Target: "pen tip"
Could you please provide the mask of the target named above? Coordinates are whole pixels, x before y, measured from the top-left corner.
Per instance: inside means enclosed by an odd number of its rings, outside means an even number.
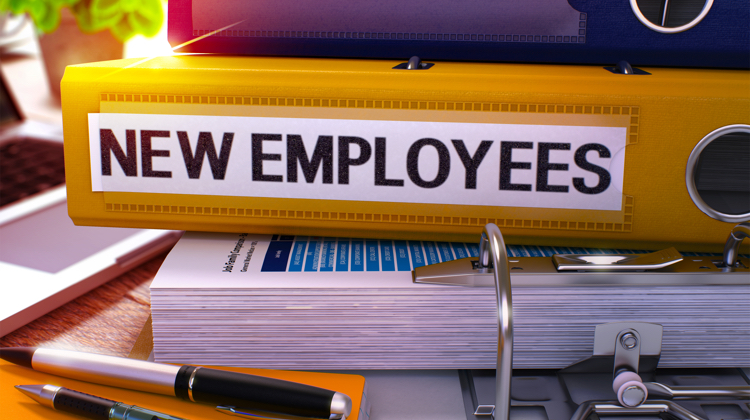
[[[34,399],[40,395],[44,385],[17,385],[14,387],[24,394]]]
[[[52,402],[54,393],[59,387],[48,385],[16,385],[15,388],[30,398],[43,405],[51,407],[54,406]]]
[[[25,367],[32,368],[32,361],[33,355],[37,348],[31,347],[5,347],[0,349],[0,359]]]

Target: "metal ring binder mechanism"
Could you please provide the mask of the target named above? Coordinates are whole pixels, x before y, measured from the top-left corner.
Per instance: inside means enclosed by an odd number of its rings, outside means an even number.
[[[750,223],[741,223],[734,227],[727,240],[724,250],[724,256],[723,263],[724,267],[729,268],[738,267],[739,262],[737,261],[738,251],[743,239],[750,237]]]
[[[495,286],[498,308],[498,347],[496,375],[483,371],[460,371],[467,418],[574,420],[620,416],[654,418],[664,415],[683,420],[709,420],[715,418],[750,418],[750,407],[745,400],[750,399],[750,378],[740,369],[713,369],[707,374],[691,372],[689,377],[680,369],[657,369],[662,349],[663,325],[639,321],[615,322],[598,325],[595,330],[592,356],[558,371],[525,373],[512,371],[513,349],[513,316],[510,272],[514,273],[516,287],[555,286],[628,285],[638,286],[659,285],[683,286],[732,284],[747,285],[750,272],[750,259],[737,257],[741,242],[750,235],[750,223],[740,223],[730,233],[722,260],[710,257],[685,258],[673,248],[643,255],[556,255],[551,258],[531,257],[508,259],[502,235],[496,224],[485,225],[481,239],[479,258],[467,258],[416,268],[413,273],[414,282],[475,287]],[[544,395],[532,395],[545,386],[563,388],[549,391]],[[521,385],[518,397],[511,393],[512,378],[514,384]],[[492,388],[494,378],[494,393],[484,392],[485,401],[479,401],[478,394]],[[691,378],[697,384],[685,385],[685,378]],[[516,380],[533,380],[531,387]],[[495,405],[486,404],[493,396]]]
[[[493,224],[488,224],[484,228],[480,242],[480,256],[478,269],[483,272],[488,272],[493,267],[498,308],[498,351],[497,362],[495,410],[503,420],[508,418],[510,409],[510,391],[512,370],[513,329],[512,316],[512,298],[510,276],[505,244],[499,228]]]

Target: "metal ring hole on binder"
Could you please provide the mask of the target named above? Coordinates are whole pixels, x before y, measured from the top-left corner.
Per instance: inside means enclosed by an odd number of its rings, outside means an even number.
[[[631,75],[650,75],[652,74],[641,69],[632,67],[628,61],[622,60],[616,66],[610,67],[603,67],[607,70],[611,72],[616,74]]]
[[[393,69],[414,70],[425,70],[431,68],[435,63],[425,63],[421,61],[420,57],[416,56],[412,56],[406,63],[402,63],[398,65],[393,67]]]
[[[723,127],[713,131],[698,142],[688,158],[686,170],[686,185],[691,199],[700,210],[712,218],[725,222],[734,223],[747,222],[750,218],[750,125],[738,124]]]
[[[672,34],[682,32],[692,28],[703,20],[713,5],[713,0],[706,0],[702,6],[693,1],[679,0],[630,0],[630,4],[633,11],[638,20],[650,29],[661,33]]]

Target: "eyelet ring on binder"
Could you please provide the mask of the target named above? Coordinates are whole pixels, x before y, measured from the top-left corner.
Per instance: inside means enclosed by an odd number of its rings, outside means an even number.
[[[708,13],[713,4],[713,0],[706,0],[700,13],[692,20],[686,24],[674,27],[664,26],[666,25],[668,1],[664,1],[664,11],[662,15],[661,25],[654,23],[645,16],[638,5],[638,0],[630,0],[631,8],[638,20],[650,29],[660,33],[671,34],[682,32],[690,29],[702,21]]]
[[[421,61],[420,57],[416,56],[412,56],[407,62],[401,63],[392,69],[413,70],[426,70],[432,67],[435,63],[426,63]]]
[[[713,131],[699,141],[690,154],[688,158],[686,170],[686,184],[688,192],[694,204],[703,212],[707,215],[713,218],[724,222],[735,223],[744,222],[750,220],[750,208],[743,213],[732,213],[718,210],[707,203],[696,185],[696,176],[700,170],[700,164],[701,156],[705,149],[714,141],[726,135],[733,134],[744,134],[748,136],[748,140],[750,140],[750,125],[739,124],[722,127]],[[742,173],[738,176],[742,177]]]

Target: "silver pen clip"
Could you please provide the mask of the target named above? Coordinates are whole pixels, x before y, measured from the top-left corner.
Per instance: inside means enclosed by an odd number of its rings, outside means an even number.
[[[217,406],[216,410],[224,414],[248,419],[267,420],[311,420],[311,418],[286,415],[282,417],[273,417],[248,411],[244,409],[232,406]],[[332,414],[328,420],[346,420],[346,417],[339,414]]]

